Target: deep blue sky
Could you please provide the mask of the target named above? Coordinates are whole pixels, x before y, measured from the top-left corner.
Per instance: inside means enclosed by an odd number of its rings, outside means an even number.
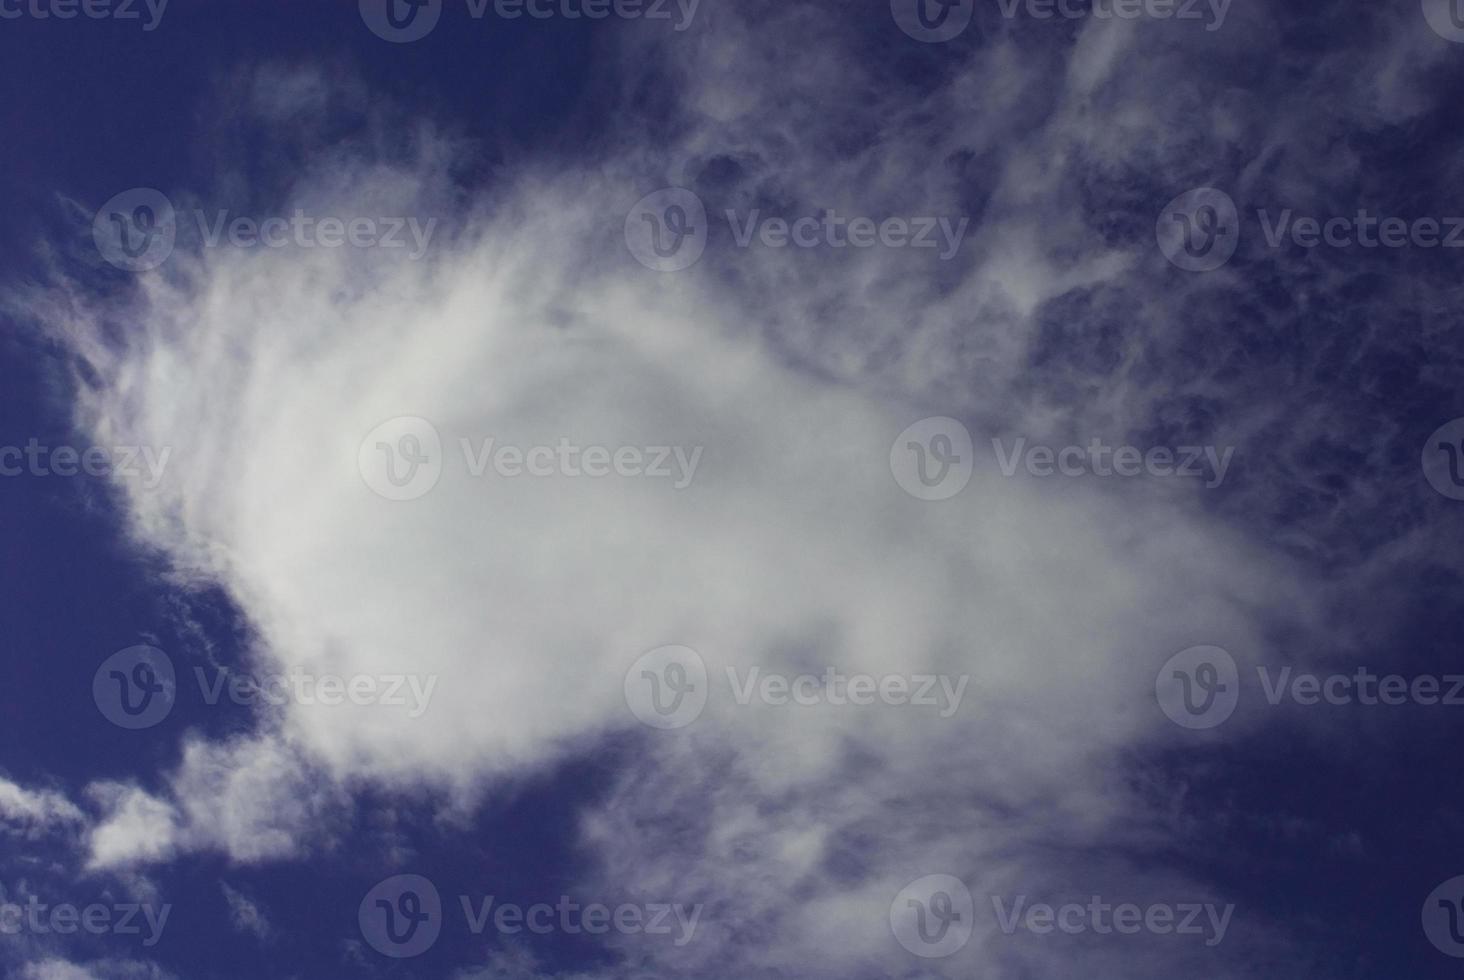
[[[215,95],[233,71],[260,63],[325,64],[479,145],[458,178],[466,196],[493,185],[497,161],[525,153],[592,162],[620,123],[603,88],[619,71],[594,23],[469,21],[459,3],[426,41],[389,46],[365,29],[353,3],[173,0],[156,32],[109,20],[0,22],[0,244],[6,288],[47,281],[43,250],[86,249],[90,237],[65,202],[89,211],[126,187],[205,191],[217,178],[221,144],[238,172],[278,177],[280,150],[219,118]],[[1206,815],[1157,851],[1119,844],[1109,858],[1138,867],[1170,867],[1201,878],[1306,949],[1314,978],[1449,977],[1461,968],[1429,945],[1418,925],[1420,902],[1437,883],[1464,871],[1464,799],[1456,766],[1463,709],[1400,707],[1385,719],[1359,709],[1349,738],[1322,737],[1282,711],[1261,732],[1222,743],[1198,739],[1136,749],[1123,775]],[[1456,543],[1459,521],[1416,475],[1417,448],[1435,427],[1464,413],[1458,343],[1436,338],[1459,327],[1457,289],[1392,304],[1396,323],[1360,322],[1365,298],[1423,282],[1458,281],[1462,260],[1448,253],[1301,255],[1302,273],[1277,273],[1266,255],[1241,252],[1245,288],[1195,298],[1188,338],[1155,373],[1218,357],[1271,392],[1286,385],[1253,365],[1295,365],[1296,383],[1359,409],[1309,450],[1314,469],[1302,475],[1252,446],[1254,463],[1203,508],[1293,558],[1322,580],[1405,525]],[[427,789],[406,800],[362,785],[332,817],[333,849],[306,859],[235,865],[217,853],[186,854],[147,873],[175,910],[164,942],[145,952],[115,938],[74,948],[76,962],[145,953],[178,977],[445,977],[482,959],[483,943],[457,929],[417,961],[352,963],[341,944],[355,939],[358,896],[391,870],[390,842],[408,837],[444,895],[509,893],[526,902],[571,890],[588,857],[575,841],[578,809],[599,799],[645,733],[599,739],[590,749],[498,790],[458,823],[440,817],[447,794]],[[225,663],[240,659],[251,624],[224,588],[187,592],[168,582],[166,559],[126,540],[120,503],[99,479],[1,478],[0,677],[0,776],[83,800],[88,783],[116,779],[159,792],[189,730],[215,740],[254,729],[247,709],[206,707],[187,686],[168,722],[153,731],[122,732],[97,713],[89,697],[92,674],[106,654],[144,641],[174,652],[181,669],[205,663],[198,636],[179,627],[194,622]],[[1464,45],[1432,71],[1437,100],[1402,122],[1352,134],[1318,125],[1297,144],[1335,140],[1357,177],[1328,173],[1330,195],[1348,184],[1378,211],[1408,214],[1464,213],[1457,161]],[[1369,608],[1325,607],[1320,614],[1372,642],[1369,661],[1406,674],[1459,670],[1464,601],[1458,569],[1421,561],[1378,602],[1387,628],[1374,636]],[[74,443],[69,375],[57,345],[18,320],[0,317],[0,445]],[[1180,185],[1092,165],[1092,185],[1073,189],[1067,204],[1124,241],[1147,238],[1164,200],[1206,180],[1238,182],[1252,159],[1198,163]],[[1079,364],[1102,363],[1101,325],[1128,317],[1122,299],[1076,289],[1039,312],[1028,394]],[[1345,44],[1366,45],[1365,28],[1317,4],[1279,14],[1286,67],[1253,68],[1243,51],[1206,55],[1214,72],[1231,71],[1238,104]],[[978,44],[979,30],[939,55],[892,32],[885,3],[845,7],[854,34],[912,100],[944,74],[942,57]],[[530,944],[544,972],[592,970],[610,956],[587,939],[559,935]],[[218,883],[222,877],[267,908],[276,936],[266,944],[233,928]],[[0,882],[25,878],[36,840],[0,836]],[[994,180],[979,157],[941,162],[968,171],[966,205],[980,217]],[[1319,637],[1278,625],[1273,642],[1323,658]],[[701,172],[698,189],[711,198],[722,173],[742,166],[733,150]],[[66,898],[84,905],[113,887],[104,873],[85,877]],[[1280,309],[1305,323],[1288,334],[1254,327]],[[364,119],[320,119],[323,138],[352,136]],[[1346,476],[1383,459],[1393,468],[1366,489]],[[649,91],[636,101],[643,121],[676,93]],[[1416,331],[1382,349],[1372,347],[1372,330]],[[1021,33],[1022,42],[1059,48],[1070,42],[1054,34]],[[1397,437],[1381,457],[1374,452],[1381,419]],[[793,342],[782,352],[799,368],[807,350]],[[1281,168],[1286,146],[1254,167]],[[1261,197],[1251,207],[1286,206],[1292,199]],[[1198,421],[1169,417],[1171,435]],[[1335,843],[1353,837],[1365,843],[1359,854]],[[844,131],[852,147],[869,135]]]

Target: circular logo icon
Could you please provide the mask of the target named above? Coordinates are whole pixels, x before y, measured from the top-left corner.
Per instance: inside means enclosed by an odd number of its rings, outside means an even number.
[[[359,10],[364,23],[377,36],[391,43],[409,43],[423,38],[435,28],[442,12],[442,0],[359,0]]]
[[[974,903],[970,892],[960,879],[946,874],[933,874],[918,879],[902,889],[890,906],[889,917],[891,929],[897,941],[909,952],[919,957],[933,959],[953,955],[967,944],[974,931]]]
[[[1453,500],[1464,500],[1464,417],[1443,425],[1432,434],[1424,445],[1422,453],[1422,465],[1425,478],[1438,493]]]
[[[950,40],[963,33],[970,23],[974,10],[974,0],[891,0],[891,13],[897,25],[912,39],[928,43],[937,43]]]
[[[1236,663],[1228,652],[1217,646],[1201,645],[1188,648],[1172,656],[1161,669],[1155,680],[1156,697],[1161,708],[1170,719],[1184,728],[1198,730],[1214,728],[1225,722],[1233,713],[1239,702],[1239,673]]]
[[[898,485],[912,496],[925,501],[941,501],[955,496],[965,488],[972,476],[974,465],[974,451],[970,433],[962,423],[949,417],[933,417],[919,421],[902,431],[892,445],[889,458],[891,471]]]
[[[627,705],[638,720],[650,727],[663,730],[678,729],[691,724],[702,714],[709,697],[708,673],[704,662],[696,651],[684,646],[668,645],[653,650],[639,657],[624,676],[624,692]]]
[[[692,266],[700,259],[707,245],[708,227],[705,205],[696,194],[683,188],[672,187],[656,191],[639,200],[625,218],[624,237],[631,254],[643,265],[658,272],[676,272]]]
[[[135,730],[150,728],[162,722],[171,712],[177,693],[176,675],[172,661],[164,651],[148,645],[137,645],[114,653],[105,660],[94,674],[92,689],[94,701],[104,717],[121,728]]]
[[[1422,0],[1423,13],[1430,27],[1441,37],[1453,43],[1464,43],[1464,7],[1459,0]]]
[[[126,271],[140,272],[156,268],[170,256],[176,241],[176,213],[170,200],[158,190],[143,187],[130,189],[114,196],[95,214],[92,229],[94,241],[99,252],[107,263]]]
[[[358,465],[362,478],[371,490],[390,501],[405,501],[420,498],[432,490],[440,479],[443,467],[443,454],[440,436],[432,423],[418,417],[404,416],[389,420],[376,427],[361,443],[358,452]]]
[[[397,959],[411,958],[422,954],[432,947],[440,935],[443,919],[440,895],[432,882],[422,875],[405,874],[391,877],[375,885],[364,897],[358,909],[358,922],[362,936],[373,949],[385,956]]]
[[[1159,247],[1170,263],[1183,270],[1194,272],[1207,272],[1220,268],[1232,258],[1239,244],[1240,222],[1238,210],[1232,198],[1224,192],[1213,188],[1203,187],[1181,194],[1167,205],[1156,222],[1156,235]]]
[[[1422,927],[1429,940],[1438,950],[1451,957],[1464,958],[1464,875],[1454,877],[1440,885],[1431,892],[1421,910]]]

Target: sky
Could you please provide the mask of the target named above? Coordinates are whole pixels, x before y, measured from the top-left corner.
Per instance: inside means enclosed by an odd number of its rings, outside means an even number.
[[[0,615],[0,972],[17,980],[442,980],[1312,978],[1457,977],[1464,957],[1464,801],[1455,772],[1464,706],[1464,536],[1463,194],[1464,3],[1164,0],[0,0],[0,529]]]

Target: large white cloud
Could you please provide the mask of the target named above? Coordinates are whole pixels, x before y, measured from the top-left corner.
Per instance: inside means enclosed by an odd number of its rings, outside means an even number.
[[[1112,856],[1158,848],[1176,834],[1133,757],[1181,735],[1151,703],[1154,672],[1175,650],[1219,642],[1244,662],[1263,653],[1275,621],[1315,623],[1316,593],[1285,560],[1206,513],[1194,487],[1004,479],[984,449],[991,437],[1119,438],[1167,419],[1173,395],[1226,396],[1220,371],[1144,373],[1145,355],[1174,353],[1165,327],[1193,294],[1135,285],[1153,249],[1107,238],[1085,212],[1074,157],[1111,184],[1139,165],[1182,180],[1184,153],[1270,137],[1228,129],[1223,102],[1167,139],[1201,94],[1180,86],[1138,111],[1120,94],[1164,76],[1134,67],[1151,41],[1112,23],[1087,26],[1071,56],[1000,37],[914,103],[875,63],[803,57],[797,30],[823,24],[837,53],[859,47],[824,10],[758,7],[788,31],[721,9],[699,31],[627,54],[617,69],[644,64],[683,98],[676,139],[646,138],[633,111],[595,166],[520,159],[495,188],[467,201],[421,262],[363,249],[185,250],[141,282],[124,312],[81,293],[33,310],[88,362],[81,417],[101,439],[174,448],[161,488],[124,487],[137,536],[188,575],[224,583],[258,629],[260,668],[439,679],[427,707],[294,705],[265,717],[255,743],[190,746],[164,800],[128,794],[92,838],[96,864],[118,866],[205,846],[251,861],[297,854],[327,803],[304,789],[301,767],[403,789],[426,783],[476,800],[497,778],[538,768],[637,725],[622,697],[622,675],[641,653],[667,643],[694,647],[710,666],[714,696],[702,718],[685,731],[650,732],[608,801],[585,815],[584,834],[596,857],[587,888],[708,906],[699,941],[682,948],[624,946],[628,969],[842,977],[916,969],[885,926],[890,901],[909,880],[937,871],[962,877],[988,916],[988,896],[1104,894],[1116,901],[1226,901],[1199,882]],[[953,263],[913,251],[811,252],[736,249],[721,235],[695,269],[661,276],[636,265],[618,239],[624,214],[643,193],[674,181],[696,185],[712,208],[862,215],[979,215],[970,240]],[[429,217],[450,200],[457,145],[422,129],[403,155],[359,145],[322,151],[269,213]],[[1284,946],[1256,922],[1215,952],[1146,939],[1125,946],[1020,942],[984,919],[972,944],[932,975],[1166,976],[1181,968],[1236,977]],[[738,706],[723,671],[821,672],[826,665],[851,673],[970,675],[963,706],[948,720],[909,708]],[[701,447],[700,469],[685,490],[654,479],[469,476],[459,439],[513,444]],[[904,494],[888,472],[891,440],[915,418],[953,413],[972,425],[982,465],[955,500],[927,504]],[[405,415],[430,420],[443,440],[444,475],[421,499],[391,502],[372,492],[357,468],[361,442],[384,421]],[[282,84],[258,81],[258,114],[279,125],[289,91],[331,105],[330,84],[293,69]],[[1237,406],[1238,420],[1206,435],[1245,437],[1273,408]],[[1050,302],[1091,289],[1100,297],[1054,326]],[[1113,306],[1132,319],[1107,353],[1099,348]],[[1378,98],[1405,105],[1409,83],[1395,78]],[[1236,9],[1236,31],[1265,31]]]

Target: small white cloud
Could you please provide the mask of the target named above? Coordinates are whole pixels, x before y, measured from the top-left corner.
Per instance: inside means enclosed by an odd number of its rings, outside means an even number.
[[[23,834],[32,839],[57,829],[75,827],[85,823],[85,815],[61,793],[48,790],[28,790],[13,782],[0,778],[0,818],[11,832]]]
[[[261,940],[268,940],[273,932],[272,926],[258,905],[242,893],[225,882],[220,882],[221,890],[230,908],[233,925],[237,931],[250,934]]]

